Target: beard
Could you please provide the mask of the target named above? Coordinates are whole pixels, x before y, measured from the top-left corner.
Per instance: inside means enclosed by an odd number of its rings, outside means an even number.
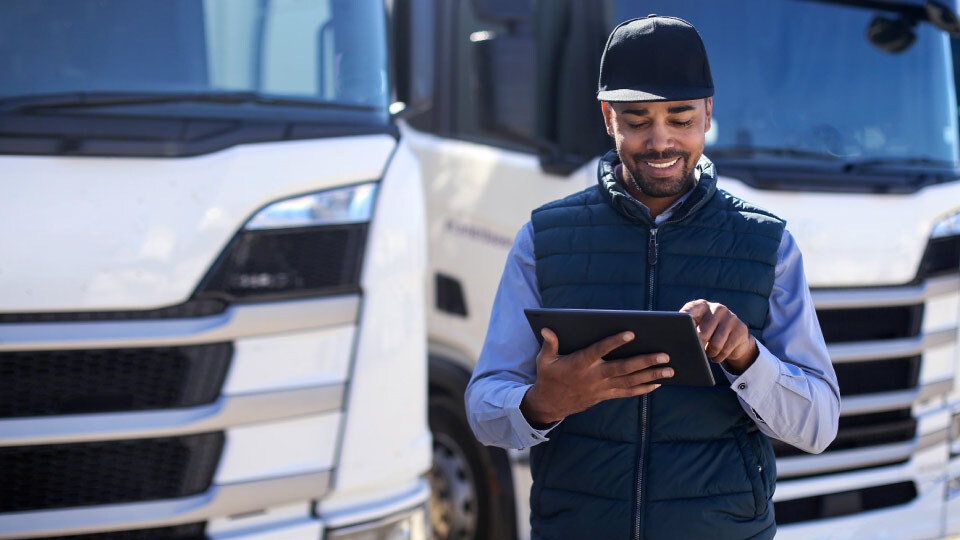
[[[645,195],[658,198],[671,197],[683,194],[695,184],[694,164],[690,164],[690,153],[678,150],[670,150],[663,152],[651,152],[631,155],[631,161],[622,160],[624,172],[624,181],[639,190]],[[644,161],[666,160],[679,158],[683,168],[677,177],[659,178],[648,177],[644,175],[639,164]]]

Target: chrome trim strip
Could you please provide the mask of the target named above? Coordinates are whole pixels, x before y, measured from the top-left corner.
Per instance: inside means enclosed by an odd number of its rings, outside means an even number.
[[[915,451],[920,451],[934,446],[942,442],[947,442],[949,438],[949,428],[944,428],[933,432],[923,435],[918,439]]]
[[[887,359],[912,356],[920,354],[927,349],[939,346],[953,344],[957,341],[958,328],[954,327],[910,338],[843,343],[828,345],[828,351],[833,363],[846,363],[862,361]]]
[[[841,398],[840,416],[844,416],[870,413],[911,407],[918,395],[917,388],[892,392],[858,395]]]
[[[811,291],[815,306],[819,309],[834,309],[880,307],[917,304],[933,297],[952,293],[960,291],[960,274],[929,279],[918,285],[883,287],[839,289],[820,289]]]
[[[796,456],[777,459],[777,479],[787,479],[795,477],[836,472],[885,464],[891,464],[909,459],[914,453],[947,441],[947,429],[942,429],[908,441],[862,448],[827,452],[818,455]]]
[[[279,391],[223,396],[216,402],[203,406],[180,409],[8,419],[0,420],[0,447],[84,442],[182,435],[223,429],[232,426],[283,419],[338,410],[342,408],[345,385],[340,384]]]
[[[430,493],[430,485],[424,478],[420,477],[409,486],[395,493],[361,504],[329,510],[325,509],[322,500],[318,506],[317,512],[325,527],[328,531],[340,529],[336,532],[343,532],[343,528],[364,527],[374,522],[396,516],[401,513],[412,510],[428,502]]]
[[[841,398],[840,416],[844,416],[877,412],[911,407],[914,402],[929,399],[938,395],[949,393],[953,388],[953,379],[946,379],[915,388],[898,391],[850,396]]]
[[[353,323],[358,319],[360,295],[347,295],[334,297],[266,303],[234,304],[223,313],[207,317],[180,319],[46,323],[21,323],[0,325],[0,351],[54,350],[182,345],[232,340],[244,337],[288,332]]]
[[[797,456],[778,458],[776,462],[778,479],[787,479],[795,477],[841,471],[906,460],[910,457],[916,446],[916,441],[911,441],[847,450],[829,451],[819,455]]]
[[[215,486],[203,494],[184,498],[144,502],[0,514],[0,539],[27,538],[170,526],[255,511],[278,505],[321,498],[330,490],[331,471],[318,471],[299,475]]]
[[[949,393],[954,389],[954,378],[948,378],[921,386],[918,393],[917,401],[925,401],[938,396]]]

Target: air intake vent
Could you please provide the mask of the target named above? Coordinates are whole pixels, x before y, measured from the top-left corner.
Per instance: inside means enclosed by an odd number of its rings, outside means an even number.
[[[189,407],[213,402],[219,395],[232,355],[232,343],[220,343],[194,346],[151,348],[22,352],[0,353],[0,418],[41,416],[101,412],[112,412]]]
[[[868,308],[817,310],[817,314],[824,337],[827,343],[880,340],[914,337],[920,334],[923,314],[923,304],[916,305]]]
[[[46,537],[42,540],[206,540],[205,529],[205,523],[201,522],[170,527],[131,530],[67,536]]]
[[[920,356],[871,361],[834,364],[840,390],[842,396],[846,396],[903,390],[915,388],[918,384],[921,361]]]
[[[778,525],[835,517],[904,504],[916,499],[917,493],[915,485],[911,482],[892,484],[798,499],[775,502],[775,517]]]
[[[0,513],[165,499],[202,493],[209,488],[223,447],[224,437],[222,433],[209,433],[181,437],[0,448],[0,467],[4,485],[0,492]]]
[[[844,416],[840,417],[837,437],[824,452],[851,449],[909,441],[916,437],[916,421],[911,415],[910,408],[891,411],[859,415]],[[804,452],[778,440],[771,440],[777,457],[783,457],[806,454]]]

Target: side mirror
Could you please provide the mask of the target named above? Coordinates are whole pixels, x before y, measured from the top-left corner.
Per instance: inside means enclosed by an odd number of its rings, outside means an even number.
[[[950,7],[942,2],[934,0],[927,0],[925,7],[930,23],[942,30],[954,36],[960,36],[960,16]]]
[[[960,17],[956,10],[955,2],[950,2],[943,0],[926,0],[922,2],[915,0],[806,0],[809,1],[841,5],[855,8],[891,12],[899,15],[902,22],[896,23],[900,25],[904,24],[913,25],[919,22],[926,22],[954,36],[960,36]]]
[[[393,55],[395,91],[394,101],[401,104],[395,111],[392,105],[391,111],[405,116],[429,109],[432,105],[434,95],[435,35],[434,0],[394,0],[390,18],[392,35],[390,48]]]
[[[914,30],[915,22],[902,17],[895,19],[877,15],[870,22],[867,29],[867,37],[870,43],[881,50],[890,53],[899,53],[905,51],[914,43],[916,36]]]

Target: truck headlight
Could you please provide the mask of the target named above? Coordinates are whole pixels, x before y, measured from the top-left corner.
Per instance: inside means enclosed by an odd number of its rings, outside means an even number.
[[[420,507],[412,511],[375,522],[326,531],[325,540],[428,540],[430,536],[427,521],[427,513],[425,507]]]
[[[960,236],[960,210],[959,210],[935,222],[931,232],[931,238],[940,238],[952,236]]]
[[[931,235],[922,260],[920,270],[920,278],[960,272],[960,210],[944,217],[936,222],[931,231]]]
[[[310,297],[358,292],[363,253],[378,183],[373,182],[309,194],[275,202],[258,211],[233,238],[197,289],[195,297],[216,297],[231,301],[248,301]]]

